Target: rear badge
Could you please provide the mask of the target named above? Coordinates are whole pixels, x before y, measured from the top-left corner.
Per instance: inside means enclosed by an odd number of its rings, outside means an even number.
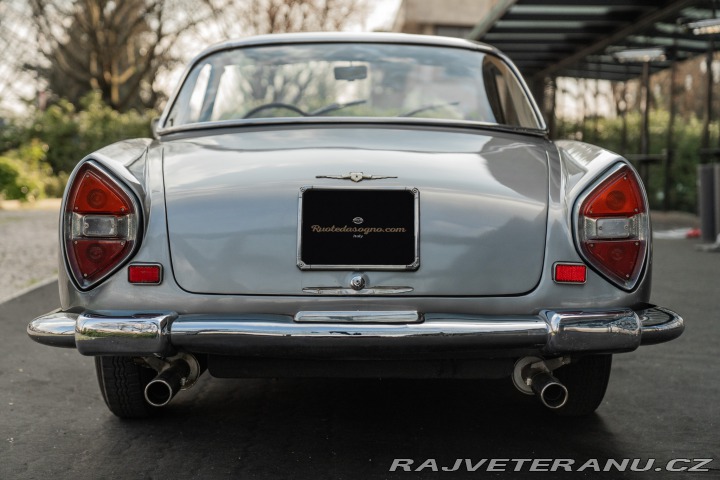
[[[347,179],[351,180],[356,183],[360,182],[364,180],[375,180],[384,179],[399,178],[396,176],[388,176],[368,175],[361,172],[349,172],[351,173],[340,175],[319,175],[315,178],[322,179],[340,179],[342,180]]]

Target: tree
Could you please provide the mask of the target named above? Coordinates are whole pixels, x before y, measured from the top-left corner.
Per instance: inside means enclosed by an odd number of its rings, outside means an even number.
[[[37,102],[34,79],[32,72],[23,71],[23,63],[34,57],[34,37],[33,32],[28,23],[28,9],[26,4],[19,0],[0,0],[0,50],[3,55],[3,59],[0,63],[0,114],[21,108],[26,98],[31,98],[33,102]]]
[[[356,23],[360,25],[368,10],[368,0],[200,0],[212,12],[216,28],[214,33],[222,36],[215,41],[247,35],[312,31],[337,31],[345,29]],[[278,102],[296,104],[303,94],[317,72],[287,66],[283,69],[270,65],[264,67],[264,73],[240,80],[241,88],[245,89],[248,97],[252,97],[261,103]]]
[[[157,107],[164,98],[164,88],[158,85],[159,75],[188,60],[187,51],[197,52],[199,45],[251,34],[304,31],[341,30],[363,19],[369,0],[51,0],[29,0],[32,16],[31,20],[44,61],[30,66],[47,82],[48,87],[56,96],[68,99],[75,104],[91,90],[99,90],[105,103],[120,111],[136,108]]]
[[[54,93],[76,103],[91,90],[99,90],[104,101],[115,109],[125,111],[131,108],[144,108],[157,106],[161,94],[155,83],[160,70],[174,65],[178,60],[173,49],[180,36],[186,34],[206,17],[194,13],[195,2],[179,0],[55,0],[30,0],[33,23],[38,33],[39,47],[46,61],[44,66],[36,66]]]
[[[368,12],[368,0],[206,0],[200,0],[213,12],[219,31],[225,39],[248,35],[311,31],[338,31],[346,29],[355,22],[360,23]]]

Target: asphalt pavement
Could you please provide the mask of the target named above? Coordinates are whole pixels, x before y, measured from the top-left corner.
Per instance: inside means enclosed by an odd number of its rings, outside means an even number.
[[[679,478],[720,479],[720,375],[717,368],[720,337],[720,253],[697,253],[691,240],[656,240],[653,302],[676,310],[686,319],[686,332],[675,341],[615,356],[609,388],[604,402],[595,415],[580,419],[557,418],[533,398],[519,395],[509,381],[321,380],[292,379],[220,380],[204,375],[194,389],[181,393],[158,419],[124,422],[111,415],[104,405],[96,383],[93,360],[70,350],[45,347],[28,340],[24,328],[31,319],[58,306],[56,284],[49,284],[0,305],[0,359],[0,479],[326,479],[447,478]],[[594,473],[610,460],[622,463],[641,471]],[[494,458],[506,471],[486,471],[487,463],[476,471],[468,471],[466,459],[471,467]],[[588,465],[581,473],[570,474],[561,470],[571,460],[577,466]],[[517,473],[512,459],[534,459],[537,472],[526,461]],[[399,458],[415,472],[389,470]],[[559,471],[540,474],[557,462]],[[450,471],[458,459],[462,459],[458,470]],[[714,459],[699,468],[700,459]]]

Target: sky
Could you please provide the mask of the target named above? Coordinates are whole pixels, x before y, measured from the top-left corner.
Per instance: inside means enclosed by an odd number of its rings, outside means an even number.
[[[372,12],[369,16],[366,22],[366,26],[363,30],[367,31],[384,30],[389,30],[392,26],[393,21],[397,12],[401,0],[374,0],[375,6]]]

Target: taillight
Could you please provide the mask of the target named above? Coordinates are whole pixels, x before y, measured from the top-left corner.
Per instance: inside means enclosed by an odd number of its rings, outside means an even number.
[[[627,166],[621,166],[591,190],[580,204],[578,218],[578,231],[579,245],[583,255],[590,265],[619,286],[626,289],[632,289],[640,278],[647,254],[649,230],[648,209],[643,189],[635,172]]]
[[[132,254],[136,242],[138,227],[138,212],[129,192],[124,189],[120,183],[92,163],[85,163],[76,174],[68,195],[64,212],[64,230],[65,250],[70,269],[77,283],[84,289],[93,286],[108,275]]]

